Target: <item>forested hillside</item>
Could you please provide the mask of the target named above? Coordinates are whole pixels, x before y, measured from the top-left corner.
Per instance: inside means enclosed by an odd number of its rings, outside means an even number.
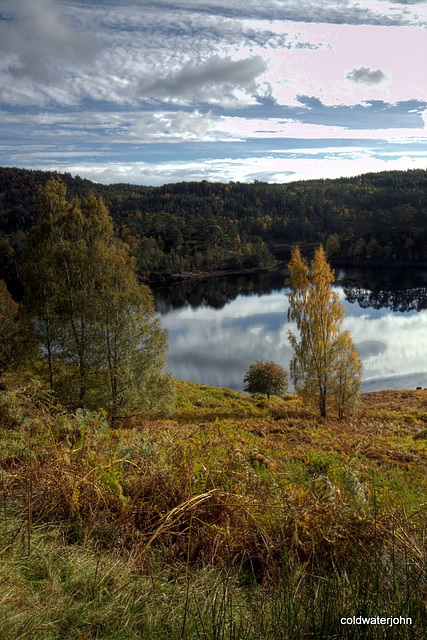
[[[86,196],[91,191],[103,198],[114,220],[117,235],[129,245],[136,258],[140,275],[165,274],[267,266],[273,262],[272,254],[288,250],[293,243],[312,244],[324,243],[331,260],[390,262],[427,262],[427,170],[393,171],[332,180],[314,180],[284,184],[184,182],[156,187],[137,186],[125,184],[103,185],[66,174],[10,168],[0,168],[0,276],[12,283],[18,278],[20,255],[32,223],[37,189],[50,178],[58,177],[65,183],[69,198]]]

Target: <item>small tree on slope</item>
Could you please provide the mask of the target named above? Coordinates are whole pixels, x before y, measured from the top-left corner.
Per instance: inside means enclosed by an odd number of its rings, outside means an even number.
[[[275,395],[279,395],[285,392],[288,387],[288,374],[281,366],[271,361],[261,362],[258,361],[254,364],[250,365],[248,372],[245,374],[244,381],[246,384],[244,391],[254,394],[266,394],[269,400],[271,394]]]

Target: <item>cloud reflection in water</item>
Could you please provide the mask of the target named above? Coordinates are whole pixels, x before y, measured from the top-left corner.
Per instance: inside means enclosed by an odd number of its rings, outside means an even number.
[[[288,329],[295,331],[295,325],[286,321],[288,302],[283,289],[261,294],[239,295],[218,309],[207,306],[195,308],[186,303],[179,308],[169,310],[161,316],[163,324],[170,332],[170,345],[168,369],[179,379],[190,379],[197,382],[241,390],[243,386],[243,377],[250,364],[257,360],[273,360],[289,370],[289,363],[293,353],[287,338]],[[397,313],[387,309],[361,308],[357,302],[350,303],[345,299],[342,289],[338,291],[346,307],[346,317],[342,328],[350,330],[364,366],[363,382],[365,390],[378,390],[388,388],[414,388],[418,386],[427,387],[427,310],[405,313]]]

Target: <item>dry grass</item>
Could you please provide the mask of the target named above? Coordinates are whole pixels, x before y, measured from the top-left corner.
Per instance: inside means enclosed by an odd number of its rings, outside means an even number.
[[[168,421],[135,420],[112,431],[102,415],[80,412],[71,416],[37,387],[5,392],[0,395],[1,511],[4,524],[0,547],[4,558],[33,558],[38,541],[51,531],[59,532],[64,550],[84,549],[92,557],[115,556],[122,572],[142,579],[162,575],[162,566],[175,573],[175,583],[180,585],[179,607],[185,629],[174,629],[172,636],[187,637],[211,637],[212,628],[202,632],[208,614],[198,594],[192,595],[196,608],[189,605],[191,589],[214,589],[209,581],[225,586],[221,578],[233,581],[234,595],[225,597],[221,624],[225,623],[227,607],[238,604],[249,618],[243,587],[245,581],[262,588],[266,629],[264,638],[275,638],[272,609],[275,591],[287,575],[290,590],[300,583],[303,594],[305,617],[320,575],[327,585],[345,584],[340,606],[357,612],[362,591],[352,598],[352,580],[359,590],[375,568],[379,575],[382,602],[392,603],[397,597],[421,619],[425,614],[427,451],[423,431],[426,422],[427,392],[384,392],[365,395],[359,413],[344,421],[320,419],[291,395],[268,402],[231,391],[177,382],[178,402],[175,415]],[[2,594],[8,607],[20,602],[23,610],[36,606],[15,576]],[[295,609],[293,614],[301,637],[310,637]],[[47,582],[52,586],[50,561],[46,559]],[[408,584],[416,591],[409,597]],[[77,637],[110,637],[83,635]]]

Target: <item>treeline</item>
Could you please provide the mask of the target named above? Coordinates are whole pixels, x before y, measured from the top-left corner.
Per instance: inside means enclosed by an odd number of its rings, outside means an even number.
[[[0,171],[0,275],[10,281],[16,278],[20,255],[33,220],[35,201],[38,186],[46,183],[49,178],[60,177],[66,186],[69,197],[84,198],[91,192],[102,197],[114,220],[115,232],[130,248],[141,275],[163,274],[269,266],[273,261],[272,255],[295,244],[324,244],[331,260],[390,262],[394,261],[427,262],[427,170],[393,171],[332,180],[311,180],[285,184],[184,182],[156,187],[137,186],[127,184],[103,185],[65,174],[2,167]]]

